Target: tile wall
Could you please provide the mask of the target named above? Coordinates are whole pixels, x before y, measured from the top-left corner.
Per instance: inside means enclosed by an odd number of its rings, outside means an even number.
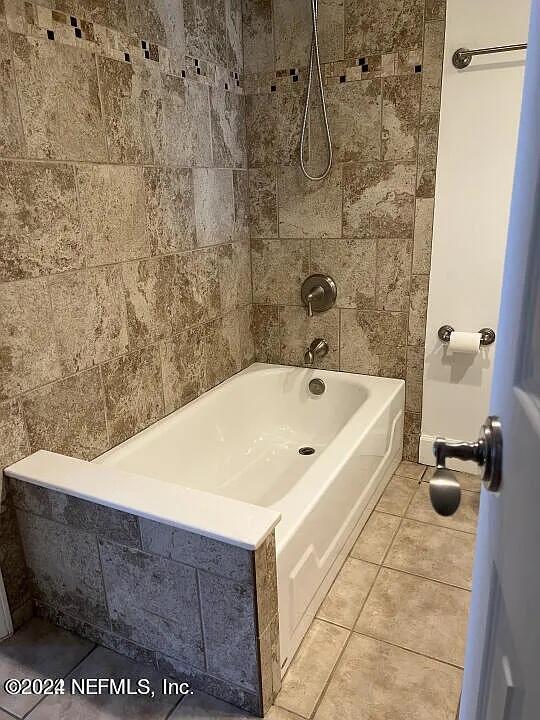
[[[195,687],[258,715],[270,707],[281,685],[275,542],[274,533],[254,552],[21,481],[10,481],[11,494],[21,531],[37,614],[90,640],[143,663],[150,664],[167,676],[180,677]]]
[[[90,460],[252,362],[251,290],[240,0],[44,0],[39,4],[17,0],[0,0],[0,357],[0,469],[39,447]],[[15,514],[9,502],[3,502],[0,518],[0,562],[15,623],[27,616],[29,595]]]
[[[310,3],[305,0],[245,0],[244,20],[247,144],[249,169],[254,328],[257,359],[299,365],[311,340],[319,335],[329,342],[330,350],[320,367],[406,379],[405,458],[417,460],[421,415],[423,362],[428,288],[446,3],[439,0],[320,0],[319,18],[321,53],[335,162],[329,175],[322,183],[305,180],[299,169],[299,147],[311,33]],[[309,320],[299,300],[301,280],[314,271],[332,274],[339,288],[336,307]],[[325,140],[319,109],[309,115],[306,160],[311,170],[319,173],[325,162]]]

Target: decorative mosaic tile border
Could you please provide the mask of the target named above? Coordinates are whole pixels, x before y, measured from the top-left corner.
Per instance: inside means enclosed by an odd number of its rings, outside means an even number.
[[[156,63],[164,74],[196,80],[225,90],[243,94],[241,70],[233,70],[196,58],[189,57],[178,51],[151,42],[132,33],[126,33],[55,10],[32,2],[21,0],[7,0],[5,9],[7,24],[10,30],[27,36],[56,42],[80,48],[96,54],[135,65],[141,65],[148,62]]]
[[[390,53],[359,56],[346,59],[342,61],[334,61],[322,64],[323,78],[325,85],[385,77],[415,74],[422,72],[422,47],[398,50]],[[299,68],[280,69],[274,73],[269,72],[246,75],[244,81],[245,92],[251,94],[260,94],[270,92],[283,91],[291,88],[291,83],[305,84],[309,67]]]

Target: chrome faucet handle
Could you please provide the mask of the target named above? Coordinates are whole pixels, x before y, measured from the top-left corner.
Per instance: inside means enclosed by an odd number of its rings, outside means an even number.
[[[310,318],[316,313],[324,312],[329,309],[335,304],[337,295],[337,287],[332,277],[317,273],[311,275],[302,282],[301,293],[301,299],[303,303],[307,308],[307,313]]]

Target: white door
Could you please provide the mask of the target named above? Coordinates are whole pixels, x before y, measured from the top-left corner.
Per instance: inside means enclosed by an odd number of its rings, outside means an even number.
[[[3,580],[1,572],[0,573],[0,641],[4,639],[13,633],[13,628]],[[1,480],[0,482],[0,489],[1,487]]]
[[[514,185],[491,405],[491,414],[501,417],[503,432],[503,466],[502,485],[497,493],[482,491],[460,720],[538,720],[540,716],[540,324],[540,3],[533,2],[516,173]]]

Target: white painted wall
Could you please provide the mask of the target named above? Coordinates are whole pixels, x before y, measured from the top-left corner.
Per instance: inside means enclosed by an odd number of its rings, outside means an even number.
[[[520,52],[474,58],[468,69],[458,72],[451,63],[453,51],[460,47],[473,48],[527,42],[530,0],[448,0],[447,15],[430,288],[426,336],[422,433],[420,448],[420,462],[434,463],[431,447],[434,436],[441,435],[450,439],[474,440],[488,410],[494,352],[494,345],[475,356],[451,356],[437,338],[437,329],[444,324],[451,324],[456,330],[477,331],[485,325],[497,329],[502,275],[521,101],[525,52]]]

